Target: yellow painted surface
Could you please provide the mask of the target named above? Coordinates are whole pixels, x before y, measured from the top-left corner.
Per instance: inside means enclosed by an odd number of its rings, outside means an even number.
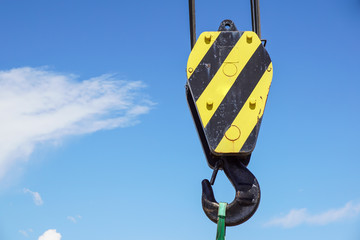
[[[240,136],[241,133],[239,128],[237,126],[233,125],[232,124],[226,132],[225,131],[225,136],[229,141],[233,141],[237,140]]]
[[[247,63],[258,47],[261,43],[260,39],[257,36],[254,32],[245,32],[243,34],[227,57],[222,65],[208,85],[199,98],[196,102],[197,107],[203,127],[205,128],[209,121],[224,98]],[[207,103],[210,99],[213,104],[212,108],[207,108]],[[247,40],[249,36],[252,36],[252,42],[249,44]],[[202,46],[205,43],[201,43]]]
[[[210,48],[219,35],[221,33],[219,32],[203,32],[199,37],[190,54],[188,59],[187,68],[187,78],[189,79],[194,71]]]
[[[272,79],[273,73],[273,67],[271,62],[268,69],[264,73],[260,80],[245,103],[243,107],[238,114],[232,124],[238,127],[241,133],[238,139],[234,141],[229,139],[225,136],[224,136],[215,150],[216,153],[236,153],[240,151],[245,142],[263,114],[268,94]]]

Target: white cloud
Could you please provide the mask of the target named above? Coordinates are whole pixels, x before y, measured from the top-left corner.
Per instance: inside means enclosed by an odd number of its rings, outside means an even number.
[[[37,143],[47,142],[56,143],[66,136],[77,135],[94,132],[99,130],[130,126],[138,123],[137,117],[148,112],[153,104],[140,94],[139,90],[145,86],[141,81],[124,81],[116,79],[114,75],[104,75],[86,80],[80,82],[74,75],[56,73],[43,68],[37,68],[23,67],[0,72],[0,179],[4,177],[13,163],[20,159],[26,160],[33,151]]]
[[[35,204],[39,206],[43,204],[43,201],[39,193],[38,192],[34,192],[26,188],[24,188],[23,191],[25,193],[29,193],[32,197]]]
[[[317,225],[324,225],[341,220],[351,217],[354,217],[360,214],[360,203],[356,204],[352,203],[353,202],[348,202],[344,207],[336,209],[331,209],[322,213],[316,214],[310,214],[306,208],[299,209],[295,209],[291,210],[288,214],[282,217],[277,217],[271,220],[264,225],[266,226],[280,226],[286,228],[291,228],[302,224]]]
[[[62,237],[61,234],[56,231],[56,229],[50,229],[48,230],[42,235],[37,239],[39,240],[61,240]]]

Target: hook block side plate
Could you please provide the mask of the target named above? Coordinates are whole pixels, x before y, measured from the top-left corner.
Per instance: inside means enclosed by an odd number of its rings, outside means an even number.
[[[205,152],[210,166],[215,167],[212,159],[216,159],[220,156],[238,157],[242,159],[248,159],[255,146],[273,74],[272,62],[256,33],[250,31],[240,32],[230,20],[225,20],[219,28],[223,31],[211,32],[205,32],[200,35],[189,57],[187,65],[187,99]],[[246,160],[243,160],[243,164],[247,165]]]

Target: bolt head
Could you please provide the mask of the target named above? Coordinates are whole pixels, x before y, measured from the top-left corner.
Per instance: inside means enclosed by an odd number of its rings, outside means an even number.
[[[211,34],[206,34],[205,37],[205,41],[206,43],[210,43],[211,39]]]
[[[206,106],[208,110],[211,110],[213,107],[213,100],[212,99],[208,99],[206,103]]]
[[[256,100],[257,99],[254,98],[250,99],[249,104],[250,109],[254,110],[256,107]]]
[[[247,43],[250,43],[248,44],[252,43],[253,38],[252,34],[248,33],[247,33],[246,37],[247,41]]]

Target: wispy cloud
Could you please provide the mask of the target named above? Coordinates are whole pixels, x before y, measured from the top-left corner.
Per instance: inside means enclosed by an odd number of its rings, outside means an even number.
[[[34,231],[31,229],[27,229],[29,230],[19,230],[19,233],[23,235],[25,237],[29,237],[29,233],[32,233]]]
[[[27,193],[31,195],[35,204],[36,205],[41,206],[39,205],[43,205],[43,201],[39,193],[38,192],[34,192],[26,188],[24,188],[23,191],[25,193]]]
[[[39,240],[61,240],[62,237],[61,234],[56,231],[56,229],[50,229],[48,230],[42,235],[37,239]]]
[[[302,224],[317,225],[324,225],[341,220],[352,217],[354,217],[360,214],[360,203],[356,204],[352,202],[348,202],[345,206],[337,209],[331,209],[327,211],[321,213],[315,214],[311,214],[306,208],[298,209],[294,209],[284,216],[274,218],[265,224],[265,226],[278,226],[286,228],[291,228]]]
[[[73,217],[75,216],[67,216],[67,219],[72,222],[75,223],[79,222],[77,221],[83,218],[81,217],[83,216],[78,215],[77,216]]]
[[[152,104],[140,91],[145,85],[139,81],[127,81],[119,80],[113,75],[105,75],[81,81],[71,74],[63,74],[49,71],[45,68],[37,68],[23,67],[0,72],[0,127],[0,179],[4,177],[12,164],[20,159],[27,159],[37,144],[46,142],[57,143],[64,137],[89,133],[104,129],[129,126],[138,123],[138,116],[149,112]]]
[[[26,230],[19,230],[19,234],[20,232],[23,236],[28,237],[29,236]]]

